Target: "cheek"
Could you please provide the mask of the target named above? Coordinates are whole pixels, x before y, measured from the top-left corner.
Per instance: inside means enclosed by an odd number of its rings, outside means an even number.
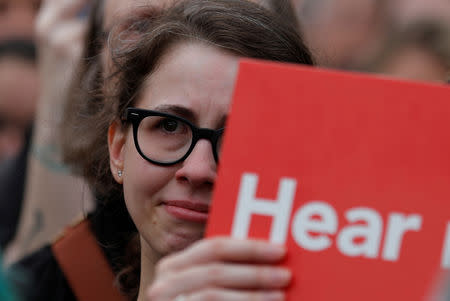
[[[175,180],[175,169],[168,167],[163,167],[152,164],[143,159],[137,152],[133,143],[126,143],[124,151],[124,166],[123,181],[124,197],[131,216],[138,216],[142,214],[148,214],[159,201],[158,197],[159,193],[165,189],[171,181]],[[135,219],[135,223],[137,224],[140,222]]]

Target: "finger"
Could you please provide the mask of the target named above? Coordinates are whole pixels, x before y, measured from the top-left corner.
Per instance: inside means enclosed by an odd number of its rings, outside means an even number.
[[[281,301],[285,300],[284,293],[281,291],[241,291],[215,288],[204,290],[187,295],[186,296],[185,301],[196,301],[209,300],[232,301],[246,301],[250,300],[255,301]]]
[[[59,8],[60,18],[63,19],[71,19],[75,18],[80,19],[79,14],[84,8],[87,5],[91,5],[92,1],[90,0],[62,0],[64,1],[59,1],[61,2],[61,6]]]
[[[56,29],[48,41],[49,45],[55,49],[60,52],[67,53],[71,53],[75,46],[82,46],[86,34],[87,28],[87,24],[75,20],[65,24]]]
[[[158,294],[168,297],[186,292],[191,292],[214,287],[231,289],[260,290],[267,290],[280,289],[286,287],[289,283],[291,278],[291,274],[289,270],[285,268],[270,266],[235,264],[216,263],[197,266],[167,275],[156,280],[153,289],[159,292]]]
[[[40,40],[41,39],[45,39],[48,33],[54,26],[56,13],[55,12],[55,5],[58,5],[51,0],[47,0],[42,2],[38,15],[36,17],[34,26],[35,30],[36,37]]]
[[[171,295],[163,295],[159,294],[159,291],[152,289],[147,290],[145,294],[145,299],[148,300],[171,301],[180,296],[184,296],[183,300],[188,301],[215,300],[246,301],[250,300],[255,301],[259,300],[270,301],[280,301],[285,299],[285,293],[281,290],[237,290],[222,288],[207,288],[201,290],[190,292],[178,292],[172,291]]]
[[[286,287],[289,283],[291,278],[291,274],[289,270],[285,268],[272,266],[233,264],[222,264],[212,264],[197,266],[193,268],[179,273],[175,273],[173,279],[178,280],[182,279],[184,283],[183,285],[190,286],[192,290],[197,290],[203,287],[217,287],[241,289],[272,289]]]
[[[44,38],[48,35],[51,30],[58,27],[66,21],[69,20],[76,20],[86,22],[85,20],[82,20],[76,16],[82,8],[90,2],[90,0],[64,0],[52,1],[46,0],[42,5],[38,15],[36,19],[35,26],[36,35],[39,39]]]
[[[177,270],[193,265],[217,261],[245,262],[250,263],[274,263],[279,261],[286,255],[286,250],[284,246],[272,244],[265,241],[257,240],[239,240],[228,238],[215,238],[211,239],[205,239],[195,243],[187,249],[169,256],[161,260],[157,267],[157,271],[164,273],[164,271]]]

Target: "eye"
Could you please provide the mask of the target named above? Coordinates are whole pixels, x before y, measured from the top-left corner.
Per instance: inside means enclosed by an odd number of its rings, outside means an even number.
[[[179,125],[179,122],[175,120],[171,119],[166,119],[162,121],[161,126],[165,131],[170,132],[174,132],[178,129]]]

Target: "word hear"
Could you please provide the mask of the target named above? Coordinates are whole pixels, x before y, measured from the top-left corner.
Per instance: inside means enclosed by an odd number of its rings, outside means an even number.
[[[419,232],[422,225],[422,216],[418,214],[411,214],[407,215],[399,212],[393,212],[388,215],[384,244],[381,249],[383,226],[383,220],[381,216],[375,209],[364,207],[349,208],[344,215],[348,224],[338,230],[338,216],[334,207],[325,201],[315,200],[303,204],[294,214],[291,227],[292,236],[297,245],[306,250],[314,252],[322,251],[331,247],[333,243],[331,236],[336,235],[336,247],[344,256],[355,257],[378,258],[382,249],[381,259],[388,261],[398,261],[403,238],[407,232]],[[252,215],[268,216],[272,218],[269,240],[274,243],[284,244],[288,236],[290,218],[297,185],[297,180],[290,178],[281,178],[276,201],[255,197],[258,183],[258,174],[244,173],[241,180],[236,209],[232,227],[232,234],[234,238],[244,239],[248,237]],[[442,254],[441,267],[450,269],[450,223],[448,223]]]

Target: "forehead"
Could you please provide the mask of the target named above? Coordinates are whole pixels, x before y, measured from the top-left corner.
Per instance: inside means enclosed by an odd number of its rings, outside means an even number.
[[[160,106],[173,105],[187,108],[207,124],[213,124],[212,120],[218,120],[228,113],[238,67],[238,57],[227,52],[217,47],[201,42],[183,41],[171,46],[160,59],[158,65],[154,71],[147,79],[142,88],[139,99],[135,105],[140,107],[154,109]]]
[[[153,78],[158,78],[163,74],[174,79],[184,79],[184,75],[189,75],[188,79],[199,77],[204,77],[208,80],[213,80],[222,77],[226,77],[234,75],[237,70],[238,60],[238,56],[218,47],[203,41],[194,40],[182,40],[176,42],[168,48],[160,58],[154,71],[147,81],[148,83],[153,81]]]
[[[233,63],[237,61],[238,56],[229,51],[204,41],[198,40],[183,40],[176,42],[168,48],[160,60],[162,65],[174,65],[178,64],[188,68],[196,68],[206,70],[212,70],[221,75],[221,70],[225,69],[229,66],[233,66]],[[189,61],[188,58],[195,58],[196,60]]]

